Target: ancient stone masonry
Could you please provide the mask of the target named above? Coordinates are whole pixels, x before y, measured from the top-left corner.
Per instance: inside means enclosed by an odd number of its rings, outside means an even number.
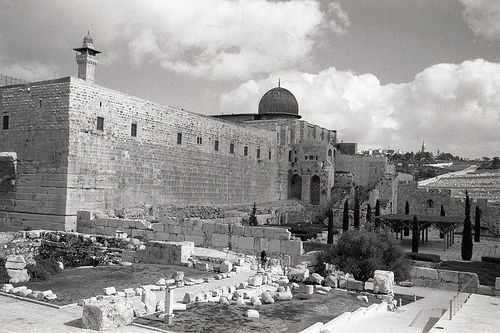
[[[162,106],[114,91],[71,77],[61,79],[0,88],[0,114],[9,116],[9,128],[0,131],[0,152],[13,152],[17,154],[17,177],[14,185],[2,183],[0,194],[0,218],[3,225],[12,229],[41,228],[75,230],[77,209],[103,209],[136,206],[145,203],[166,203],[184,205],[206,205],[249,204],[255,202],[274,201],[280,199],[277,177],[276,134],[270,131],[251,128],[169,107]],[[132,124],[136,130],[132,135]]]
[[[410,210],[410,215],[416,214],[421,215],[432,215],[439,216],[441,211],[441,204],[443,206],[446,216],[452,216],[459,217],[463,222],[465,211],[465,197],[461,198],[453,197],[451,189],[443,189],[419,188],[416,181],[404,181],[398,183],[398,192],[397,196],[398,200],[398,213],[404,213],[406,201],[408,201]],[[482,212],[481,221],[481,225],[489,230],[493,234],[500,234],[500,222],[497,217],[500,216],[500,206],[489,203],[487,199],[475,199],[471,198],[471,207],[479,206]]]
[[[234,251],[255,254],[264,250],[268,253],[276,255],[280,254],[299,255],[303,254],[303,245],[299,239],[292,239],[291,234],[287,229],[267,227],[252,227],[233,224],[219,223],[193,218],[162,218],[159,223],[151,223],[141,220],[130,220],[115,218],[95,218],[91,212],[83,211],[78,213],[78,232],[106,235],[115,235],[118,230],[123,230],[133,237],[150,240],[181,242],[186,241],[194,242],[195,246],[199,246],[215,248],[228,248]]]

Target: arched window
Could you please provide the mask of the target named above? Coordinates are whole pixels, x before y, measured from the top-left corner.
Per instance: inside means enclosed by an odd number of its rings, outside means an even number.
[[[328,151],[328,160],[331,162],[333,162],[332,151],[330,148]]]
[[[319,205],[320,203],[320,186],[321,188],[320,181],[320,177],[316,175],[315,175],[311,177],[310,186],[310,203],[313,205]]]
[[[430,199],[427,201],[428,207],[428,208],[432,208],[434,207],[434,203],[432,199]]]
[[[300,176],[296,174],[294,174],[291,179],[290,184],[289,198],[295,198],[301,200],[302,182],[302,180]]]

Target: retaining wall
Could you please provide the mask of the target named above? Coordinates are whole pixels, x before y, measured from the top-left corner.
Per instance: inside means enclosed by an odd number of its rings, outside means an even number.
[[[479,284],[479,280],[476,273],[454,271],[419,267],[414,267],[411,272],[411,280],[415,286],[427,287],[439,289],[452,290],[477,293]]]
[[[268,227],[253,227],[216,222],[212,220],[203,220],[196,218],[162,218],[159,223],[151,223],[144,220],[134,220],[115,218],[96,217],[94,213],[89,211],[79,211],[77,226],[79,232],[115,236],[117,231],[125,231],[129,236],[146,240],[172,241],[177,242],[189,241],[194,242],[195,246],[214,248],[228,248],[234,251],[255,254],[265,250],[269,255],[286,254],[294,256],[303,254],[303,243],[298,239],[291,239],[291,233],[287,229]]]

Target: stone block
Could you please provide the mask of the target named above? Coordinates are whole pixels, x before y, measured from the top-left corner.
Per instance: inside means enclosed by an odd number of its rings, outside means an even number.
[[[107,300],[97,301],[90,303],[83,304],[83,310],[82,323],[85,328],[99,331],[112,329],[118,327],[128,325],[132,323],[134,315],[134,310],[133,303],[125,299],[116,299],[113,303]]]
[[[338,280],[337,276],[333,275],[329,275],[325,278],[324,282],[325,286],[328,286],[333,288],[337,288],[338,286]]]
[[[366,281],[364,284],[364,290],[367,291],[372,292],[374,289],[374,283],[372,282]]]
[[[157,300],[157,296],[156,295],[153,291],[149,290],[144,290],[141,296],[141,302],[145,304],[147,313],[152,313],[156,311]]]
[[[338,280],[338,288],[347,289],[347,279],[343,277],[339,277]]]
[[[215,229],[215,223],[209,222],[204,222],[202,226],[202,231],[207,234],[211,234],[214,233]]]
[[[477,274],[476,273],[464,272],[458,272],[458,289],[463,291],[466,292],[476,293],[479,287],[479,279]]]
[[[6,269],[7,273],[11,279],[11,280],[15,279],[18,282],[24,282],[29,280],[29,276],[27,270],[28,269]]]
[[[107,287],[103,289],[103,294],[106,295],[112,295],[116,293],[116,291],[115,287]]]
[[[188,241],[193,242],[195,246],[203,246],[204,241],[204,237],[203,236],[191,235],[186,234],[184,237],[185,241]]]
[[[211,239],[211,243],[213,247],[224,248],[228,247],[230,241],[229,236],[228,234],[213,233]]]
[[[249,251],[254,251],[254,238],[252,237],[239,236],[238,239],[238,247],[240,250]]]
[[[388,294],[393,292],[394,277],[394,273],[390,271],[379,270],[375,270],[373,279],[374,281],[374,293],[377,293]]]
[[[415,267],[415,276],[416,278],[425,279],[439,280],[438,270],[429,268],[421,267]]]
[[[251,286],[261,286],[263,282],[262,277],[261,275],[256,275],[254,276],[249,278],[248,280],[248,284]]]
[[[289,281],[294,282],[303,282],[307,280],[309,276],[309,270],[306,268],[290,268],[287,274]]]
[[[271,241],[267,238],[256,238],[258,241],[259,242],[258,247],[256,250],[259,251],[263,251],[270,252],[269,248],[270,242]]]
[[[265,237],[267,228],[259,227],[252,227],[252,236],[255,237],[260,238]]]
[[[269,253],[280,253],[281,249],[281,241],[278,239],[270,239],[269,242]]]
[[[442,283],[449,283],[458,284],[458,271],[442,270],[437,270],[439,279],[441,282]]]
[[[495,290],[500,290],[500,277],[496,277],[495,282]]]
[[[281,251],[279,252],[291,255],[298,255],[303,254],[303,245],[301,240],[281,240],[280,245]]]
[[[364,289],[364,283],[361,281],[360,281],[353,279],[347,279],[347,288],[348,290],[359,291],[363,291]]]
[[[243,236],[245,232],[245,227],[240,225],[232,225],[231,228],[231,233],[232,235]]]
[[[228,273],[232,271],[233,267],[232,263],[228,261],[224,261],[220,264],[219,269],[219,271],[222,273]]]

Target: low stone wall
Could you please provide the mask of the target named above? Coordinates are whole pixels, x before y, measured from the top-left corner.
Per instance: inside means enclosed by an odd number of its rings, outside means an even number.
[[[135,259],[138,261],[146,263],[152,263],[168,265],[176,264],[177,265],[187,264],[189,258],[191,258],[194,253],[194,242],[175,242],[153,241],[148,241],[145,245],[145,249],[141,251],[137,251]]]
[[[146,240],[172,241],[176,242],[191,241],[197,246],[212,248],[228,248],[233,251],[253,254],[265,251],[269,254],[276,255],[280,254],[299,255],[303,253],[302,242],[298,239],[292,239],[290,231],[284,228],[262,227],[253,227],[231,224],[214,222],[210,220],[202,220],[198,218],[164,218],[158,223],[153,223],[143,220],[134,220],[117,218],[99,217],[99,214],[88,211],[79,211],[77,226],[79,232],[113,236],[122,231],[126,232],[129,236]]]
[[[414,267],[411,272],[411,280],[415,286],[427,287],[431,288],[460,291],[477,293],[479,284],[479,280],[476,273],[454,271],[419,267]]]
[[[50,257],[63,262],[65,266],[73,266],[114,263],[120,263],[122,260],[122,253],[127,252],[134,252],[140,248],[143,244],[139,239],[123,238],[119,238],[112,236],[82,234],[74,232],[35,230],[34,231],[16,232],[8,232],[0,233],[0,257],[6,257],[12,254],[22,255],[28,264],[34,256],[40,254],[46,257]]]

